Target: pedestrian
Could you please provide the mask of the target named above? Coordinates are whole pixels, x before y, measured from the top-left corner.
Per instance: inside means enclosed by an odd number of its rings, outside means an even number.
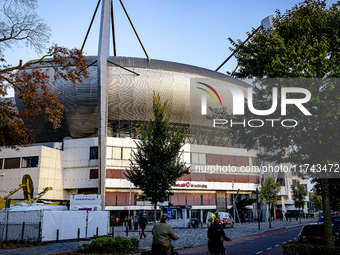
[[[214,223],[216,216],[213,212],[211,215],[211,223]]]
[[[129,226],[129,230],[132,230],[132,226],[133,222],[132,224],[133,220],[133,216],[131,214],[130,217],[128,224]]]
[[[157,254],[161,252],[166,252],[166,255],[172,255],[177,253],[174,251],[174,247],[170,241],[170,239],[175,240],[179,239],[179,236],[178,236],[174,234],[173,230],[169,224],[167,224],[167,220],[168,216],[164,213],[161,217],[161,218],[159,223],[155,224],[152,230],[153,237],[152,244],[152,251]]]
[[[223,240],[230,241],[232,241],[232,239],[226,236],[222,226],[218,223],[220,223],[220,218],[216,216],[214,223],[209,227],[208,232],[208,249],[211,254],[225,254],[225,249],[223,244]]]
[[[144,235],[144,238],[146,238],[145,231],[147,220],[146,215],[144,212],[141,218],[140,217],[139,224],[141,229],[141,233],[140,238],[141,240]]]

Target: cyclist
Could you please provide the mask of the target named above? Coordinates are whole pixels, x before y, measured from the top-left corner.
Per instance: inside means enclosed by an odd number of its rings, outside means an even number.
[[[218,223],[220,223],[220,218],[216,217],[213,224],[209,227],[208,232],[208,249],[211,254],[225,254],[225,249],[223,244],[223,240],[230,241],[232,241],[232,239],[226,236],[222,226]]]
[[[167,220],[168,216],[164,213],[161,217],[160,222],[154,226],[152,232],[153,236],[152,247],[152,251],[156,254],[162,254],[171,255],[175,254],[174,248],[170,241],[170,239],[176,240],[179,239],[179,236],[175,235],[173,231],[173,230],[169,224],[167,224]]]

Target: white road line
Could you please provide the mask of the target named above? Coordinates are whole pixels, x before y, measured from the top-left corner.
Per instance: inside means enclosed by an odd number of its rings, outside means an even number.
[[[268,250],[273,249],[271,248],[273,247],[269,247],[269,248],[266,249]]]
[[[287,243],[285,242],[281,243],[283,244]]]
[[[278,244],[276,245],[274,246],[276,247],[281,246]]]
[[[260,254],[264,251],[260,251],[255,254]]]

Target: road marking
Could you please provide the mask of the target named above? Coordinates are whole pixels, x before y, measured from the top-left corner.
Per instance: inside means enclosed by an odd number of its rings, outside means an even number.
[[[276,245],[274,246],[277,247],[280,245],[278,244]]]
[[[285,242],[281,243],[283,244],[287,243]]]
[[[260,254],[264,251],[260,251],[255,254]]]
[[[273,249],[271,248],[273,247],[269,247],[269,248],[266,249],[268,250]]]

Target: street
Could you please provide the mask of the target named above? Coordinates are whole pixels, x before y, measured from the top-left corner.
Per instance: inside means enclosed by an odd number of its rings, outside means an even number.
[[[292,241],[296,238],[299,232],[300,232],[301,226],[296,226],[285,229],[280,229],[246,236],[235,238],[234,237],[233,242],[224,242],[228,255],[248,255],[252,254],[256,255],[260,254],[271,255],[283,254],[283,250],[281,245],[287,242]],[[204,255],[208,254],[207,246],[194,247],[196,248],[180,250],[179,253],[182,254],[191,254]]]

